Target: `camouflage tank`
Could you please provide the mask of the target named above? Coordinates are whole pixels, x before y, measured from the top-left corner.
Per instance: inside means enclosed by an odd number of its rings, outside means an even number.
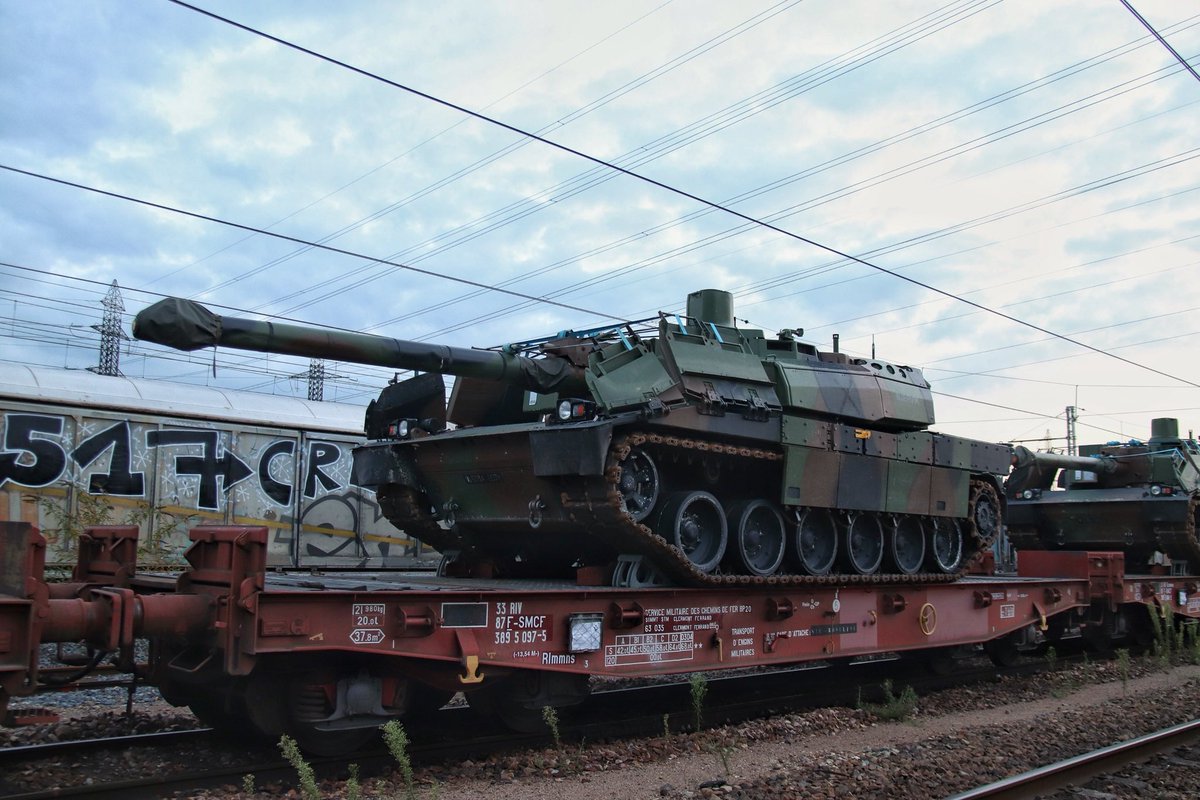
[[[387,385],[366,412],[367,443],[354,452],[354,481],[374,491],[391,522],[442,551],[447,575],[572,578],[584,583],[633,586],[852,581],[923,582],[953,580],[1000,530],[1005,508],[999,477],[1010,468],[1010,448],[929,431],[934,416],[931,392],[919,369],[836,352],[820,352],[787,329],[774,338],[735,325],[730,293],[705,289],[688,296],[686,317],[675,314],[488,350],[466,349],[213,315],[192,302],[170,299],[143,310],[134,322],[134,336],[188,350],[217,345],[418,370],[417,376]],[[457,376],[447,404],[444,375]]]
[[[1200,498],[1200,448],[1194,439],[1181,439],[1176,418],[1158,418],[1151,421],[1151,438],[1146,442],[1134,441],[1081,447],[1080,457],[1034,452],[1020,446],[1014,449],[1014,469],[1005,486],[1009,501],[1007,523],[1010,542],[1018,549],[1081,550],[1118,550],[1126,552],[1126,565],[1132,572],[1144,571],[1147,566],[1167,563],[1161,556],[1166,555],[1180,571],[1200,569],[1200,543],[1197,539],[1198,502]]]

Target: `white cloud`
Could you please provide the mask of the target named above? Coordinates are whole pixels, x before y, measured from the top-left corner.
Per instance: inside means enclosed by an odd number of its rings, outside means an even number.
[[[215,286],[205,300],[359,328],[405,336],[429,333],[450,344],[489,344],[680,306],[690,289],[716,285],[739,291],[737,315],[765,328],[806,327],[824,345],[836,330],[847,348],[869,349],[872,335],[883,358],[920,365],[951,392],[1031,411],[1058,413],[1073,397],[1129,427],[1161,405],[1200,406],[1160,376],[1059,343],[994,350],[1044,336],[761,227],[731,234],[745,222],[697,203],[624,176],[582,185],[593,164],[533,142],[475,168],[512,145],[518,135],[179,8],[152,6],[132,12],[113,0],[82,1],[50,22],[29,5],[2,8],[0,162],[276,231],[463,279],[501,284],[600,312],[590,317],[552,307],[507,313],[521,301],[434,277],[285,242],[13,175],[0,173],[0,259],[96,280],[81,292],[98,298],[114,276],[125,287],[131,312],[147,299],[137,289],[193,294]],[[215,2],[211,9],[385,77],[489,114],[602,158],[633,157],[636,171],[704,198],[721,201],[777,185],[735,206],[805,237],[1059,332],[1079,331],[1088,342],[1197,382],[1189,339],[1152,340],[1187,332],[1187,316],[1137,323],[1142,316],[1200,306],[1199,246],[1196,235],[1196,159],[1118,181],[1119,174],[1194,149],[1195,83],[1181,73],[1136,83],[1173,61],[1119,5],[1025,0],[975,8],[955,24],[853,63],[899,30],[969,6],[919,1],[794,3],[756,25],[742,24],[776,4],[639,4],[462,2],[431,5]],[[952,432],[1004,439],[1057,421],[984,422],[1014,414],[940,397],[939,417]],[[1143,45],[1117,58],[867,153],[854,152],[1142,38]],[[1200,48],[1200,26],[1174,28],[1187,14],[1176,2],[1143,0],[1138,7],[1185,54]],[[30,288],[12,272],[0,272],[0,302]],[[1108,185],[1003,216],[1092,181]],[[1057,110],[1094,95],[1095,106],[1064,116]],[[964,376],[944,370],[979,373],[1000,367],[1008,378]],[[997,217],[927,241],[932,231]],[[0,358],[20,357],[21,344],[8,342]],[[1100,385],[1144,387],[1119,390],[1109,403]],[[51,321],[76,316],[29,309]],[[758,94],[744,116],[730,110]]]

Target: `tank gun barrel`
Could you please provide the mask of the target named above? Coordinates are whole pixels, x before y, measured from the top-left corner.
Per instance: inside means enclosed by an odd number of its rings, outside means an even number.
[[[1014,447],[1013,465],[1015,469],[1020,469],[1035,465],[1041,468],[1050,469],[1072,469],[1093,472],[1099,474],[1107,474],[1116,472],[1120,467],[1120,462],[1111,458],[1102,458],[1083,456],[1076,456],[1032,451],[1022,446]]]
[[[136,338],[187,351],[219,345],[242,350],[330,359],[347,362],[454,375],[508,383],[539,393],[587,393],[583,370],[560,357],[535,358],[489,350],[480,350],[396,339],[375,335],[331,330],[218,315],[196,302],[179,298],[167,298],[144,309],[135,316],[132,333]]]
[[[1117,472],[1123,468],[1123,463],[1115,459],[1099,457],[1074,456],[1032,451],[1023,446],[1018,446],[1013,449],[1012,464],[1013,469],[1006,483],[1006,490],[1012,497],[1027,489],[1049,489],[1059,469],[1081,470],[1101,475],[1109,475]]]

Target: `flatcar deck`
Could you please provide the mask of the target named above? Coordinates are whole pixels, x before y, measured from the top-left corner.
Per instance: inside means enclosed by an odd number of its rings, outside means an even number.
[[[0,627],[0,686],[5,700],[34,686],[40,642],[86,640],[98,649],[130,654],[136,638],[186,639],[187,645],[166,670],[216,669],[227,679],[253,675],[258,664],[300,663],[333,655],[362,669],[396,674],[444,688],[478,689],[517,674],[634,677],[776,665],[980,644],[1048,630],[1056,617],[1082,625],[1112,625],[1125,608],[1146,609],[1162,617],[1200,618],[1200,577],[1125,574],[1122,554],[1105,552],[1023,552],[1018,576],[973,576],[939,584],[770,585],[730,588],[625,588],[576,585],[565,581],[496,580],[440,577],[427,573],[278,573],[266,569],[266,528],[194,528],[189,569],[174,578],[136,574],[136,528],[96,528],[87,533],[74,584],[52,587],[43,583],[38,559],[40,535],[30,527],[11,524],[0,529]]]

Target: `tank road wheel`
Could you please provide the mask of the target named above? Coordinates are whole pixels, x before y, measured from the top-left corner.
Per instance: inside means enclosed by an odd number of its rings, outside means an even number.
[[[827,509],[809,508],[797,513],[797,520],[793,542],[794,557],[800,570],[809,575],[819,576],[828,574],[832,568],[838,553],[838,534],[836,525],[832,515]]]
[[[723,508],[713,495],[702,491],[672,493],[666,500],[659,519],[658,533],[681,551],[698,570],[707,573],[712,571],[722,559],[727,545],[727,523]]]
[[[653,461],[647,453],[641,450],[632,450],[621,463],[621,469],[618,486],[626,510],[636,522],[641,522],[649,516],[658,499],[661,485],[657,469]]]
[[[889,552],[890,560],[897,572],[904,574],[915,574],[924,563],[926,550],[925,531],[920,519],[910,516],[898,517],[890,533],[889,542]]]
[[[869,575],[877,571],[882,561],[884,552],[884,533],[881,521],[877,515],[869,513],[860,513],[850,515],[844,529],[844,547],[849,567],[858,574]]]
[[[955,573],[961,565],[963,557],[963,538],[962,527],[958,520],[943,518],[933,520],[929,552],[930,566],[936,571],[949,574]]]
[[[728,511],[728,519],[732,528],[733,550],[739,565],[747,575],[768,576],[777,572],[783,560],[786,540],[783,520],[778,511],[765,499],[736,502]]]

